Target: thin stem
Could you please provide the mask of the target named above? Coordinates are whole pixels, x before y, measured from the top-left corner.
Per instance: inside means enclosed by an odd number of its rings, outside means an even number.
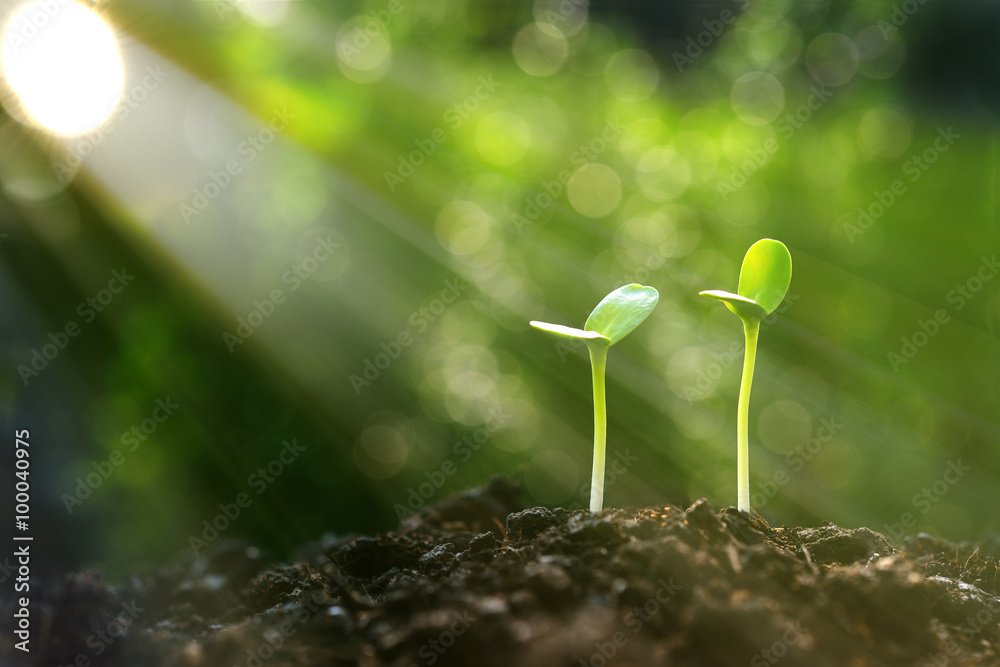
[[[605,467],[606,435],[607,424],[606,419],[605,376],[606,361],[608,348],[602,341],[588,344],[592,366],[594,401],[594,453],[591,492],[590,511],[599,512],[603,506]]]
[[[756,318],[743,319],[746,344],[743,371],[739,397],[738,416],[738,510],[750,512],[750,497],[748,451],[749,401],[754,370],[757,342],[760,320]]]

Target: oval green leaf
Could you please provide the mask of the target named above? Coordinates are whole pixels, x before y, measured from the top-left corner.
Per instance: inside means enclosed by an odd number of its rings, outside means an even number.
[[[720,290],[708,290],[699,292],[699,295],[716,299],[723,302],[729,309],[743,320],[754,319],[762,319],[768,314],[764,311],[763,307],[753,300],[743,296]]]
[[[659,294],[655,288],[636,284],[630,284],[617,289],[606,296],[595,308],[587,319],[585,330],[599,333],[609,340],[609,346],[617,343],[646,319],[658,303]]]
[[[771,239],[762,239],[752,245],[747,252],[741,267],[738,290],[739,295],[750,299],[762,308],[767,316],[780,305],[786,294],[791,281],[792,265],[790,254],[787,248],[782,242]]]
[[[607,340],[604,336],[597,332],[593,331],[587,331],[567,326],[536,321],[530,321],[529,324],[533,327],[562,337],[576,339],[591,340],[602,339]]]

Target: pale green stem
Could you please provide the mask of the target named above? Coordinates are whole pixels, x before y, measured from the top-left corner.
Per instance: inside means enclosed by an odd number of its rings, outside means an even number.
[[[605,372],[608,347],[600,342],[596,342],[588,345],[592,366],[594,401],[594,453],[591,492],[590,511],[599,512],[603,506],[605,467],[606,435],[607,423],[606,419]]]
[[[748,440],[749,420],[749,402],[755,362],[756,351],[760,320],[756,318],[743,320],[746,343],[743,371],[739,397],[738,414],[738,510],[750,512],[750,493],[748,456],[749,444]]]

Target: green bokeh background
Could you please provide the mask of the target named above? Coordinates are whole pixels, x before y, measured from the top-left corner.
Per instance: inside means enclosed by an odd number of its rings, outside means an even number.
[[[999,280],[986,280],[997,245],[997,11],[978,2],[848,2],[586,3],[411,0],[344,3],[290,2],[282,22],[268,27],[226,2],[157,3],[119,0],[98,7],[112,25],[175,63],[266,124],[277,107],[296,114],[275,151],[262,156],[270,175],[246,205],[280,232],[291,218],[335,235],[342,247],[332,279],[306,282],[268,321],[268,345],[258,332],[230,354],[221,338],[253,305],[234,312],[218,301],[213,282],[192,271],[148,231],[162,211],[124,206],[84,168],[65,189],[24,194],[24,164],[46,163],[53,139],[3,116],[0,281],[4,303],[4,427],[32,429],[35,531],[52,568],[97,566],[113,576],[189,553],[188,540],[293,438],[306,448],[223,534],[253,541],[277,559],[326,532],[377,532],[398,524],[396,507],[435,480],[431,501],[505,474],[522,482],[526,503],[585,506],[591,454],[590,371],[585,351],[528,328],[530,318],[579,326],[604,294],[629,281],[656,286],[661,302],[649,320],[611,351],[608,362],[609,460],[628,451],[628,470],[607,480],[606,506],[682,503],[705,496],[717,506],[735,504],[735,419],[743,338],[737,318],[696,295],[700,289],[735,289],[743,252],[760,237],[780,238],[792,252],[794,272],[788,300],[761,333],[751,410],[751,475],[754,506],[772,523],[886,527],[910,512],[916,531],[970,540],[994,528],[1000,495],[997,411]],[[17,369],[124,265],[138,278],[26,387]],[[181,406],[71,515],[62,498],[167,396]],[[213,205],[184,227],[173,204],[168,212],[181,242],[200,247],[199,225],[229,225],[233,245],[242,241],[240,211]],[[263,296],[281,280],[251,263],[225,277]],[[411,340],[369,386],[355,379],[405,332]],[[430,139],[434,151],[402,182],[388,184],[386,176]],[[389,15],[355,58],[346,49],[371,17]],[[291,266],[295,244],[253,249]],[[969,469],[954,483],[940,481],[959,458]],[[459,286],[454,304],[434,303],[448,283]],[[902,364],[904,338],[923,345]],[[792,457],[812,440],[816,451],[808,460]],[[155,154],[122,157],[121,170]],[[200,250],[224,257],[225,245]]]

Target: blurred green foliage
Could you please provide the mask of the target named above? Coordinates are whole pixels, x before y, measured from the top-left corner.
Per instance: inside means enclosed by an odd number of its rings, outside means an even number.
[[[695,297],[700,288],[736,284],[742,253],[758,237],[780,238],[792,252],[796,274],[783,307],[763,324],[750,424],[751,504],[775,523],[887,527],[909,511],[922,531],[968,539],[993,525],[997,503],[997,331],[1000,301],[990,262],[996,247],[996,112],[969,76],[954,96],[927,98],[920,87],[942,79],[928,63],[938,25],[988,11],[977,3],[927,4],[900,19],[892,2],[679,3],[679,21],[650,26],[646,3],[618,7],[572,2],[485,3],[462,0],[396,0],[353,3],[292,2],[280,23],[264,27],[229,3],[113,2],[110,19],[263,119],[282,106],[298,114],[286,137],[335,174],[336,188],[318,176],[293,181],[286,195],[298,206],[321,189],[336,206],[320,223],[350,244],[350,264],[336,280],[304,287],[314,314],[290,325],[284,354],[249,344],[229,356],[218,339],[236,314],[225,312],[177,262],[144,246],[143,221],[81,179],[49,209],[9,208],[21,254],[5,257],[25,308],[42,314],[9,349],[13,367],[106,278],[104,266],[135,266],[140,279],[50,373],[45,391],[8,379],[4,390],[17,409],[57,435],[46,475],[48,511],[78,563],[130,564],[164,561],[187,548],[187,537],[247,487],[247,477],[279,455],[284,439],[296,438],[308,448],[228,530],[282,554],[325,531],[375,531],[391,528],[401,514],[502,473],[519,478],[528,502],[562,506],[587,502],[591,400],[585,349],[529,333],[528,319],[581,323],[596,298],[627,282],[653,285],[662,297],[648,323],[610,353],[608,457],[628,453],[626,472],[607,480],[605,506],[681,503],[706,495],[718,507],[735,503],[735,415],[741,353],[736,319]],[[58,499],[167,395],[183,406],[71,517]],[[80,225],[66,240],[38,230],[60,205],[72,207]],[[397,348],[396,358],[367,385],[351,380]],[[973,469],[956,485],[935,484],[958,458]],[[970,43],[950,56],[992,58],[993,45]]]

